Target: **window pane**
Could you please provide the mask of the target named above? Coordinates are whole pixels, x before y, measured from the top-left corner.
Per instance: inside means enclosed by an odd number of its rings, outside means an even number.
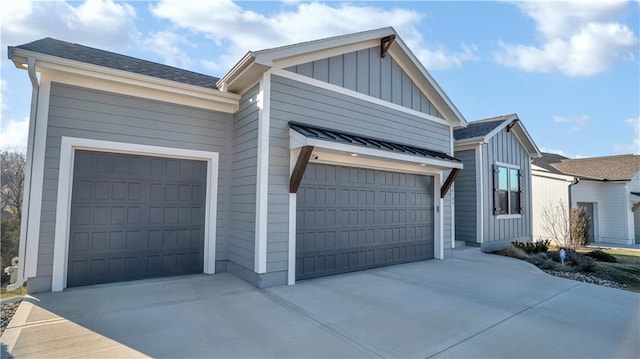
[[[510,192],[511,201],[510,202],[510,214],[519,214],[520,212],[520,193],[518,192]]]
[[[503,190],[499,191],[500,205],[500,213],[503,214],[507,214],[508,212],[509,205],[508,204],[508,191],[501,191]]]
[[[516,169],[509,169],[510,181],[510,190],[513,191],[519,191],[519,185],[518,170]]]
[[[499,190],[503,191],[501,190],[507,191],[508,189],[508,175],[507,168],[503,167],[498,167],[499,171]],[[507,208],[506,206],[504,207],[500,207],[503,208]]]

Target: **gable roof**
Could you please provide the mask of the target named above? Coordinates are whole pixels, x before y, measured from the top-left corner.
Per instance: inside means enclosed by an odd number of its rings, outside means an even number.
[[[559,162],[551,165],[562,173],[565,174],[583,178],[607,181],[628,181],[640,171],[640,155],[627,154],[623,155],[610,156],[574,159],[566,159]]]
[[[505,128],[513,133],[516,138],[531,157],[535,158],[541,156],[539,149],[516,114],[503,115],[494,117],[470,122],[466,128],[455,129],[454,134],[455,146],[459,146],[482,143],[488,143],[490,139]]]
[[[149,61],[128,56],[73,43],[63,41],[48,37],[25,44],[16,46],[9,46],[8,51],[8,58],[13,60],[15,50],[19,49],[95,65],[163,79],[211,89],[216,89],[216,83],[219,79],[215,77]]]
[[[558,163],[569,158],[558,154],[541,152],[541,157],[533,158],[532,164],[553,173],[560,174],[564,174],[552,165],[553,164]]]
[[[220,79],[217,84],[222,91],[239,92],[255,83],[258,77],[271,67],[282,69],[312,61],[376,46],[380,46],[381,39],[393,36],[394,40],[390,45],[388,52],[401,66],[405,65],[405,71],[414,81],[418,87],[429,99],[443,116],[447,120],[457,127],[463,127],[467,125],[467,121],[432,77],[391,26],[377,29],[289,45],[257,51],[250,51],[233,66],[231,70]]]
[[[461,140],[471,138],[485,137],[490,133],[497,127],[506,121],[510,119],[514,114],[506,115],[470,122],[466,128],[462,128],[454,130],[454,140]]]

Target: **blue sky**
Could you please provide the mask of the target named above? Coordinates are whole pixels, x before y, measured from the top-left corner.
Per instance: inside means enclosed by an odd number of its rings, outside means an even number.
[[[640,95],[639,2],[600,1],[562,2],[443,2],[421,1],[393,2],[310,2],[286,1],[276,2],[184,1],[126,2],[106,0],[13,2],[5,4],[0,15],[2,55],[0,75],[2,85],[0,147],[25,147],[31,88],[26,71],[16,69],[7,58],[6,48],[48,36],[180,67],[221,77],[247,50],[255,50],[392,25],[469,121],[516,112],[542,150],[573,157],[600,156],[624,153],[640,153]]]

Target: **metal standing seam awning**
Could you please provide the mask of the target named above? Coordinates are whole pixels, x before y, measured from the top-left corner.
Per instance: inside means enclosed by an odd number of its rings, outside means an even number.
[[[300,134],[307,138],[316,141],[311,141],[306,145],[301,146],[301,151],[292,174],[290,184],[290,193],[296,193],[301,180],[314,147],[322,142],[335,143],[339,144],[388,152],[399,155],[406,156],[414,162],[421,162],[438,167],[447,169],[451,169],[451,171],[441,188],[441,198],[445,198],[444,197],[462,168],[462,161],[443,152],[433,150],[374,138],[300,123],[290,122],[289,127],[296,133]]]

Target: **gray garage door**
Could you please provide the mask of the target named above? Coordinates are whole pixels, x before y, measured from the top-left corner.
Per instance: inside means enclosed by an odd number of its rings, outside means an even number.
[[[329,275],[412,261],[433,258],[434,242],[433,177],[411,174],[310,163],[306,171],[297,195],[296,279],[304,279]]]
[[[86,151],[76,151],[73,180],[67,286],[71,287],[101,283],[203,272],[204,221],[206,180],[206,162]]]

